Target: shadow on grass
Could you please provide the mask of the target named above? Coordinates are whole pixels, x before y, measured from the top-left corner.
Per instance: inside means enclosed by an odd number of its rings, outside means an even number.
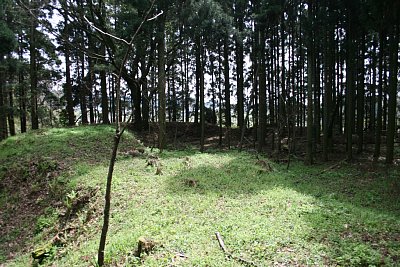
[[[214,195],[233,199],[245,197],[256,198],[260,195],[268,195],[272,189],[287,189],[287,193],[282,199],[289,204],[294,201],[291,192],[296,192],[311,198],[309,205],[314,206],[312,210],[301,210],[301,200],[299,207],[295,214],[308,224],[312,230],[307,237],[305,246],[316,244],[321,247],[320,263],[329,265],[334,264],[353,266],[380,265],[395,265],[400,263],[400,201],[398,197],[400,191],[399,170],[395,168],[388,169],[381,166],[359,168],[353,165],[344,164],[337,169],[320,173],[329,166],[306,166],[296,161],[288,172],[284,166],[274,165],[274,171],[268,171],[258,164],[254,156],[243,153],[230,152],[226,157],[222,153],[208,154],[210,164],[196,165],[193,157],[193,166],[189,166],[172,177],[168,182],[167,189],[170,194],[189,195],[193,194],[204,195]],[[262,253],[251,251],[255,248],[249,247],[249,254],[260,255],[261,263],[263,258]],[[295,255],[286,255],[292,259],[288,264],[297,264]]]
[[[297,191],[314,197],[320,200],[334,200],[357,207],[370,209],[382,213],[400,216],[400,200],[398,196],[400,192],[400,181],[398,177],[400,170],[381,165],[376,165],[370,168],[361,169],[351,164],[343,163],[338,169],[330,170],[325,170],[329,165],[306,166],[301,162],[293,162],[288,172],[285,165],[270,163],[274,170],[270,171],[259,165],[255,156],[247,153],[228,152],[226,159],[218,157],[225,155],[224,151],[208,153],[211,163],[215,161],[217,163],[208,165],[204,164],[199,166],[185,168],[170,179],[169,190],[174,193],[181,194],[189,194],[193,193],[202,194],[212,193],[233,196],[240,194],[256,194],[260,191],[268,190],[274,187],[290,188]],[[194,150],[189,152],[162,154],[162,158],[167,160],[171,158],[181,157],[183,162],[185,156],[189,157],[202,154]],[[186,180],[194,180],[198,182],[195,187],[183,186]],[[190,160],[195,162],[195,158]]]

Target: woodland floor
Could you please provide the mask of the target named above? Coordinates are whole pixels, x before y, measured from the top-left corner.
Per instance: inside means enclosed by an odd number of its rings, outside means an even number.
[[[128,132],[124,135],[117,161],[113,184],[112,215],[106,250],[106,261],[109,266],[243,266],[238,257],[257,266],[364,266],[373,265],[398,266],[400,261],[400,167],[396,164],[390,167],[371,161],[371,146],[366,146],[365,152],[357,156],[353,163],[343,162],[343,144],[338,140],[328,163],[319,162],[321,150],[317,147],[317,163],[308,167],[302,163],[304,139],[296,139],[296,150],[287,169],[287,152],[284,148],[281,153],[273,153],[269,146],[263,154],[257,155],[254,150],[251,131],[247,132],[243,152],[237,151],[240,134],[238,129],[231,129],[231,150],[228,149],[225,129],[220,149],[218,127],[207,125],[206,153],[198,153],[198,130],[193,124],[169,123],[168,128],[168,147],[161,155],[155,147],[156,133],[149,131],[133,134]],[[95,266],[98,242],[102,221],[103,195],[113,135],[112,126],[86,126],[73,128],[41,130],[12,137],[0,143],[0,266],[24,266],[39,265],[38,260],[32,260],[31,252],[38,249],[45,251],[47,256],[40,264],[47,266]],[[157,244],[154,250],[139,257],[134,256],[140,236],[155,240]],[[219,246],[214,232],[220,233],[234,258],[227,257]],[[396,159],[400,158],[400,149],[396,146]]]

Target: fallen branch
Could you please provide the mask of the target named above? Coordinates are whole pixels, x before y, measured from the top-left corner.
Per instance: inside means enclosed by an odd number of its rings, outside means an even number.
[[[347,161],[347,159],[345,159],[343,160],[338,162],[323,170],[319,173],[318,174],[317,176],[324,174],[324,173],[329,171],[335,168],[340,166],[343,162]]]
[[[215,232],[216,237],[221,249],[225,253],[227,257],[235,260],[245,265],[250,266],[254,266],[258,267],[259,266],[255,263],[242,258],[234,255],[227,250],[226,248],[223,240],[222,237],[219,232]]]

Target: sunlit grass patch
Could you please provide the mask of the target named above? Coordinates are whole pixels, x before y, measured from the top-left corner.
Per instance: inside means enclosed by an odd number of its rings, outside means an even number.
[[[367,172],[345,163],[335,170],[325,171],[330,165],[305,166],[300,162],[293,162],[290,169],[249,153],[221,152],[200,153],[195,150],[158,152],[147,149],[145,155],[133,157],[122,153],[117,158],[113,180],[111,217],[106,249],[106,263],[112,266],[242,266],[238,261],[227,258],[221,250],[215,237],[215,232],[221,233],[229,252],[262,266],[282,265],[287,266],[303,265],[308,266],[336,265],[349,266],[381,265],[394,266],[399,264],[400,244],[399,201],[395,193],[398,187],[396,177],[398,170],[392,169]],[[101,214],[108,166],[106,153],[100,161],[79,161],[59,177],[70,191],[82,188],[100,188],[93,202],[97,215],[87,224],[83,215],[74,239],[57,249],[58,253],[54,260],[45,263],[50,266],[86,266],[95,264],[102,220]],[[138,239],[142,236],[155,240],[158,245],[149,255],[145,254],[140,258],[134,257]],[[9,264],[24,267],[29,260],[29,254],[25,254]],[[87,150],[81,156],[100,153],[103,148],[97,147],[91,151],[90,145],[82,139]],[[134,145],[134,137],[128,133],[121,149]],[[102,144],[102,131],[96,132],[93,140]],[[266,169],[260,164],[260,160],[267,162],[272,169]],[[113,133],[111,127],[107,132],[105,140],[109,140]],[[70,136],[91,136],[88,132],[82,135],[78,131]],[[40,218],[45,225],[52,217]],[[153,165],[148,164],[151,157],[157,162]],[[64,135],[63,129],[53,134]],[[157,168],[161,168],[162,174],[157,174]]]

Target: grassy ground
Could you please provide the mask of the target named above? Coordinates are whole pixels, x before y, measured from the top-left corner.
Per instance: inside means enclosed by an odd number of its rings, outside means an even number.
[[[331,169],[333,163],[309,167],[295,161],[287,171],[285,165],[271,163],[266,159],[257,159],[254,154],[231,151],[200,153],[195,150],[169,151],[159,154],[148,149],[143,155],[131,149],[141,147],[128,132],[121,146],[123,150],[117,160],[113,185],[112,214],[106,250],[106,262],[112,266],[243,266],[236,260],[225,257],[215,237],[215,231],[221,234],[228,250],[233,254],[259,266],[295,266],[326,265],[359,266],[378,265],[395,266],[400,264],[400,190],[399,169],[366,163],[349,165],[344,162]],[[0,144],[0,161],[2,168],[0,203],[2,234],[0,240],[0,263],[10,266],[28,266],[32,264],[29,251],[38,247],[46,247],[50,256],[43,264],[55,266],[86,266],[95,265],[101,222],[101,214],[106,173],[112,138],[112,129],[106,126],[48,130],[12,138]],[[138,239],[142,236],[158,241],[155,250],[139,259],[134,256]],[[19,193],[30,199],[20,211],[32,210],[27,219],[12,212],[21,205],[16,197]],[[22,192],[10,183],[29,189]],[[41,189],[31,190],[34,184]],[[30,178],[32,169],[36,176]],[[17,227],[10,228],[10,221]],[[157,168],[163,173],[157,176]],[[19,171],[29,166],[28,171]],[[21,229],[29,229],[27,234]],[[273,166],[269,171],[266,165]]]

